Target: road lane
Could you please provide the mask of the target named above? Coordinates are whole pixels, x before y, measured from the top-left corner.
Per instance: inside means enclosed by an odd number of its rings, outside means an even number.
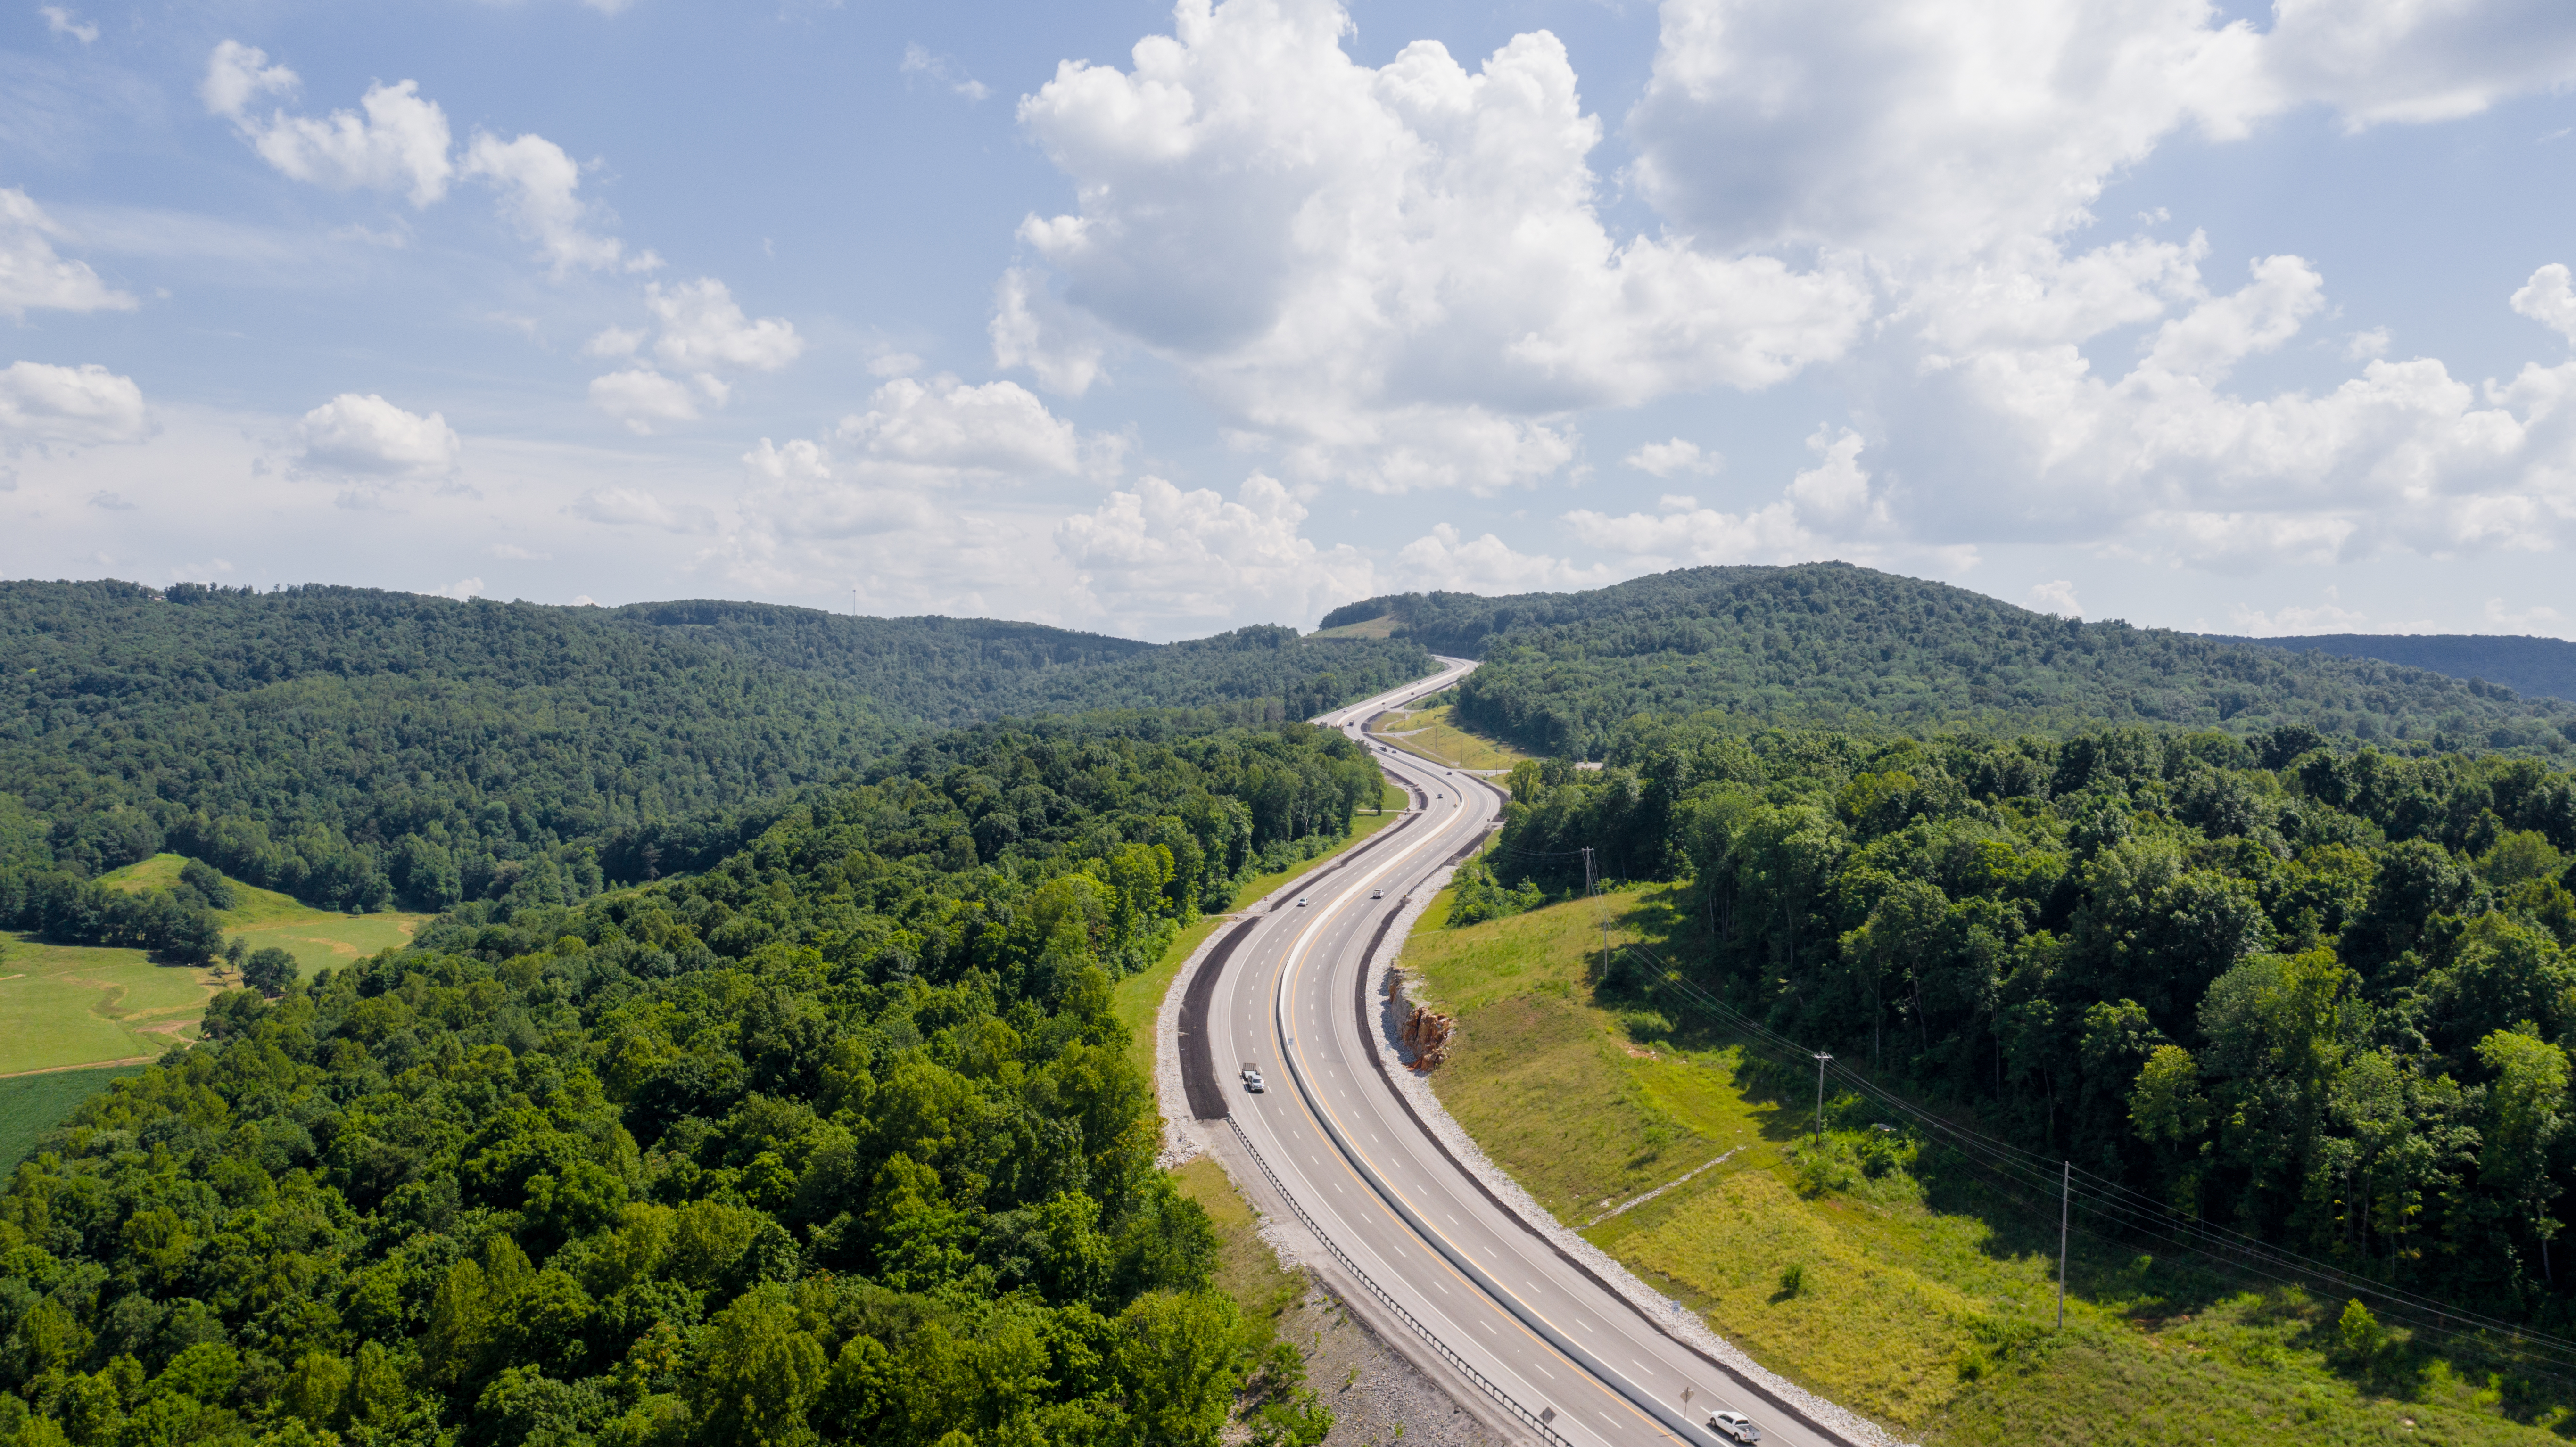
[[[1351,1260],[1452,1352],[1569,1443],[1717,1443],[1704,1424],[1710,1411],[1727,1406],[1753,1417],[1775,1444],[1841,1444],[1844,1439],[1760,1397],[1732,1374],[1665,1333],[1496,1201],[1438,1145],[1383,1076],[1366,1033],[1378,1027],[1369,947],[1410,893],[1499,818],[1501,796],[1472,777],[1370,744],[1387,774],[1416,793],[1416,808],[1362,855],[1304,883],[1305,901],[1259,917],[1209,992],[1206,1031],[1234,1120],[1279,1184]],[[1391,705],[1448,687],[1474,665],[1448,659],[1441,674],[1322,719],[1349,729]],[[1245,1062],[1262,1069],[1272,1089],[1258,1097],[1244,1091],[1234,1073]]]

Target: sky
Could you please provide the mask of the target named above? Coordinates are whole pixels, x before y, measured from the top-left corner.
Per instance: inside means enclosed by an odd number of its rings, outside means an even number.
[[[1333,605],[1392,591],[1581,589],[1682,566],[1839,560],[1945,581],[2048,612],[2225,633],[2576,633],[2576,184],[2576,9],[2560,0],[1674,0],[958,4],[560,0],[66,4],[0,10],[0,576],[273,587],[313,581],[562,604],[721,596],[879,614],[993,615],[1165,641],[1263,621],[1310,626]]]

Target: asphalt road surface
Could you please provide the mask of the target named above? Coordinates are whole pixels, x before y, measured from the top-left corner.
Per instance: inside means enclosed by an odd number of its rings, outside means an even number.
[[[1207,1119],[1229,1114],[1294,1203],[1346,1258],[1524,1416],[1570,1445],[1725,1442],[1705,1426],[1711,1411],[1730,1408],[1754,1419],[1768,1444],[1846,1444],[1848,1439],[1800,1416],[1665,1332],[1489,1195],[1423,1127],[1383,1072],[1404,1067],[1375,1053],[1382,935],[1407,894],[1500,822],[1502,795],[1474,777],[1390,749],[1377,754],[1388,776],[1416,793],[1417,812],[1302,886],[1306,894],[1231,930],[1184,998],[1180,1044],[1192,1113]],[[1453,685],[1473,664],[1449,659],[1443,673],[1317,720],[1350,731],[1384,708]],[[1251,1094],[1237,1076],[1246,1063],[1260,1069],[1268,1090]]]

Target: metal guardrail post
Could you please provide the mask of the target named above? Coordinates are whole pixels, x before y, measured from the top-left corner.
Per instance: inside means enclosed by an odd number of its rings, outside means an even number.
[[[1472,1383],[1554,1447],[1572,1446],[1545,1418],[1531,1412],[1434,1334],[1430,1328],[1374,1281],[1306,1211],[1272,1169],[1238,1121],[1229,1115],[1226,1120],[1252,1159],[1295,1215],[1380,1304],[1392,1312],[1447,1362],[1465,1375]]]

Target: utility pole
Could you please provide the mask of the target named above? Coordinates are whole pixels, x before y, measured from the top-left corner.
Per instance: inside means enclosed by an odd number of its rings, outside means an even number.
[[[1586,875],[1586,894],[1596,904],[1603,940],[1603,959],[1600,979],[1607,980],[1610,964],[1610,949],[1607,917],[1599,902],[1597,883],[1592,847],[1586,845],[1582,850]]]
[[[2061,1254],[2057,1300],[2057,1330],[2062,1332],[2065,1312],[2065,1288],[2069,1215],[2071,1208],[2071,1162],[2063,1162],[2062,1167],[2061,1229]]]
[[[1816,1126],[1815,1134],[1817,1143],[1821,1145],[1822,1125],[1822,1108],[1825,1065],[1834,1058],[1830,1054],[1818,1052],[1814,1057],[1818,1063],[1818,1076]]]

